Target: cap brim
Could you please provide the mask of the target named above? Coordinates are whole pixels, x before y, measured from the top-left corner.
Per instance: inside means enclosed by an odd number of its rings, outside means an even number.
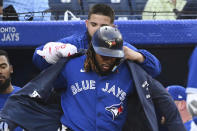
[[[103,56],[107,56],[111,57],[122,58],[124,57],[124,53],[123,50],[117,50],[111,49],[100,47],[93,47],[96,53]]]

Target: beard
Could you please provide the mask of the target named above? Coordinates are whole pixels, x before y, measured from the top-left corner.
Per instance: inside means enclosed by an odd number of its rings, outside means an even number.
[[[3,82],[4,81],[0,81],[0,93],[2,93],[10,86],[11,78],[10,76],[9,78],[8,78]]]
[[[101,76],[105,76],[111,73],[112,73],[112,68],[107,71],[103,71],[99,68],[101,67],[97,68],[99,69],[99,73]]]
[[[105,76],[113,72],[112,71],[112,70],[115,65],[115,62],[114,64],[110,64],[110,68],[106,71],[102,71],[102,70],[97,61],[95,61],[95,66],[96,66],[98,70],[98,74],[102,76]]]
[[[98,72],[101,76],[105,76],[111,73],[116,72],[117,72],[117,68],[116,67],[114,71],[114,67],[116,66],[119,66],[121,59],[115,59],[117,60],[113,63],[109,63],[111,64],[107,63],[109,64],[110,67],[109,70],[105,71],[102,71],[101,68],[96,60],[95,59],[95,64],[99,72]]]

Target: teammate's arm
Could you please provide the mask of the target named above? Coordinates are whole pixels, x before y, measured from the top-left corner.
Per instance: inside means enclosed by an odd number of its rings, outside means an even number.
[[[159,60],[149,52],[145,50],[141,50],[136,48],[130,44],[126,42],[123,42],[124,46],[125,58],[130,60],[138,62],[150,75],[154,77],[161,73],[161,66]],[[52,59],[50,55],[46,55],[49,57],[42,57],[44,56],[43,54],[39,55],[37,52],[37,50],[43,50],[44,46],[39,46],[34,53],[33,58],[33,62],[38,68],[42,70],[43,69],[49,66],[49,65],[54,63],[58,60],[59,56],[53,57],[52,56]],[[82,46],[86,44],[84,43],[80,45],[79,44],[77,40],[72,38],[73,37],[67,37],[65,38],[58,41],[60,42],[52,42],[55,43],[72,43],[73,46],[68,48],[66,48],[64,49],[68,51],[69,48],[72,50],[71,52],[75,51],[74,47],[75,46],[76,47],[79,49],[80,48],[86,48]],[[50,54],[48,53],[46,49],[46,53]],[[63,57],[66,57],[66,53],[65,56]],[[60,50],[63,51],[65,51],[64,50]],[[51,46],[53,47],[52,44]]]
[[[67,57],[76,53],[77,53],[77,48],[75,46],[68,43],[66,44],[58,42],[49,42],[43,46],[41,46],[37,48],[36,49],[33,56],[33,62],[38,68],[42,70],[43,69],[44,69],[50,65],[50,64],[54,64],[62,57]]]
[[[130,60],[135,61],[145,70],[149,73],[147,74],[149,74],[154,77],[160,74],[161,70],[161,66],[159,60],[153,55],[149,52],[145,50],[141,49],[138,49],[133,46],[130,44],[126,42],[124,42],[124,48],[125,58]]]

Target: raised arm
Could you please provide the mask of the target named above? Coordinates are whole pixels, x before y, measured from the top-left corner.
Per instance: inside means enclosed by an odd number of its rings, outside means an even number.
[[[126,42],[124,42],[124,46],[125,58],[130,60],[135,61],[149,74],[153,77],[154,77],[160,74],[161,70],[161,66],[159,61],[154,55],[147,51],[142,49],[138,49],[133,46],[130,44]]]

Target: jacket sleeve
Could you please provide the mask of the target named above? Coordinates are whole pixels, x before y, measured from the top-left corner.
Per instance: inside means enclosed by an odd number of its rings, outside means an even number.
[[[145,58],[145,61],[144,62],[139,64],[140,63],[138,63],[147,73],[153,77],[155,77],[160,74],[161,70],[161,67],[160,62],[154,55],[147,51],[142,49],[138,49],[133,46],[130,44],[126,42],[124,42],[124,46],[130,47],[129,48],[141,53]]]
[[[186,131],[186,130],[183,123],[178,110],[174,102],[171,97],[166,90],[157,80],[153,79],[150,76],[150,81],[151,87],[150,85],[150,90],[152,98],[152,100],[155,106],[155,110],[157,111],[157,115],[159,112],[159,116],[164,116],[165,118],[165,122],[163,126],[168,130],[165,131]]]

